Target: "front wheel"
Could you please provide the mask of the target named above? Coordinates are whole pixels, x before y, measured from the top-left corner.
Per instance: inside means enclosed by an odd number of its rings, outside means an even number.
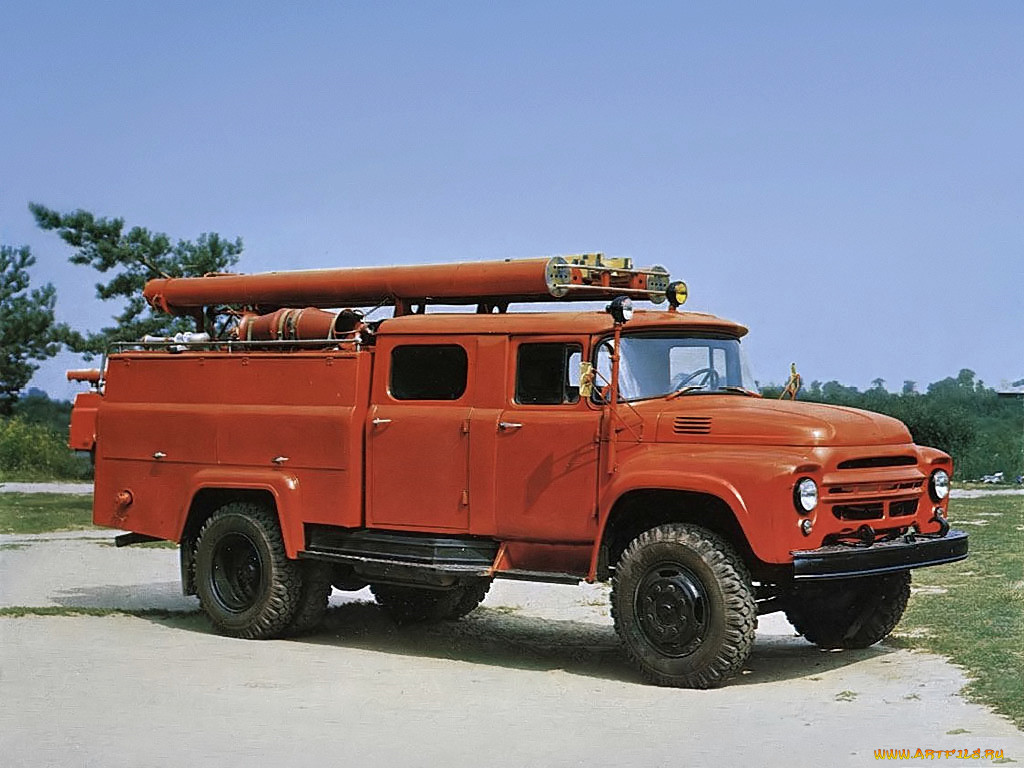
[[[662,525],[640,534],[627,548],[616,566],[611,599],[614,624],[628,655],[645,679],[662,686],[707,688],[718,685],[739,672],[753,647],[757,608],[746,567],[724,540],[704,528],[682,524]]]
[[[302,597],[302,575],[297,562],[287,558],[276,516],[270,508],[260,504],[232,502],[215,511],[202,527],[196,547],[195,570],[197,592],[201,606],[218,630],[227,635],[252,639],[279,637],[288,628],[296,614]]]
[[[787,598],[786,616],[800,634],[813,643],[823,648],[833,649],[837,648],[850,649],[865,648],[878,642],[888,635],[901,619],[909,599],[911,578],[909,570],[887,575],[830,581],[819,584],[802,585],[794,589]]]

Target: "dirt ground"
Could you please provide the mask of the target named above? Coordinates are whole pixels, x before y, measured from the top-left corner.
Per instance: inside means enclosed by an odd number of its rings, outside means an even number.
[[[5,766],[404,766],[785,766],[864,765],[875,761],[874,749],[1003,749],[1005,757],[1024,762],[1024,734],[981,706],[967,703],[957,693],[965,681],[959,670],[938,657],[880,646],[857,652],[825,653],[806,643],[777,615],[762,618],[753,655],[740,678],[712,692],[665,689],[644,685],[622,659],[608,613],[606,588],[496,582],[483,606],[461,622],[425,627],[396,627],[371,601],[370,593],[334,593],[326,624],[318,634],[298,640],[242,641],[214,635],[192,599],[179,594],[177,554],[173,549],[112,547],[112,532],[0,537],[0,605],[137,610],[143,615],[0,617],[0,762]]]

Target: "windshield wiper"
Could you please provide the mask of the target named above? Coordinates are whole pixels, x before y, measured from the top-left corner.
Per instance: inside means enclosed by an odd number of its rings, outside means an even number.
[[[687,385],[665,396],[665,400],[671,400],[683,395],[691,393],[699,390],[706,394],[713,394],[723,392],[727,392],[741,394],[746,396],[759,398],[763,397],[758,393],[743,387],[730,385],[726,386],[721,386],[714,389],[707,389],[702,385]]]
[[[666,395],[665,400],[671,400],[683,395],[698,390],[704,389],[703,385],[689,385],[680,388]]]
[[[718,387],[720,391],[726,391],[741,394],[752,397],[762,397],[760,394],[751,390],[738,386],[729,385],[729,386]]]

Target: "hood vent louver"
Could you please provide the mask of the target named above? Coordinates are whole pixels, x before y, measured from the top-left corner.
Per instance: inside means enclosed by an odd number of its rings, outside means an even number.
[[[677,434],[709,434],[711,431],[711,417],[697,416],[676,416],[673,421],[673,432]]]

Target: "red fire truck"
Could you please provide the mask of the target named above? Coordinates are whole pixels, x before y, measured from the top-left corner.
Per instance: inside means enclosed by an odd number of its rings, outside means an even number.
[[[911,569],[966,558],[968,537],[946,523],[951,459],[941,451],[915,445],[902,422],[864,411],[761,397],[756,390],[740,344],[747,328],[718,316],[681,310],[687,288],[661,268],[635,268],[630,261],[591,255],[497,262],[302,271],[152,280],[144,292],[152,307],[196,319],[197,332],[115,346],[99,371],[72,374],[94,385],[75,399],[70,444],[95,456],[94,522],[123,530],[118,545],[159,539],[179,542],[182,582],[221,633],[248,638],[270,638],[310,630],[323,618],[331,589],[370,589],[382,607],[400,621],[457,620],[480,604],[494,578],[578,583],[610,580],[613,621],[627,653],[644,678],[661,685],[710,687],[738,673],[751,651],[757,614],[782,610],[807,639],[824,647],[864,647],[885,638],[899,620],[908,599]],[[510,311],[511,304],[608,301],[605,311]],[[634,310],[633,302],[667,303],[667,309]]]

